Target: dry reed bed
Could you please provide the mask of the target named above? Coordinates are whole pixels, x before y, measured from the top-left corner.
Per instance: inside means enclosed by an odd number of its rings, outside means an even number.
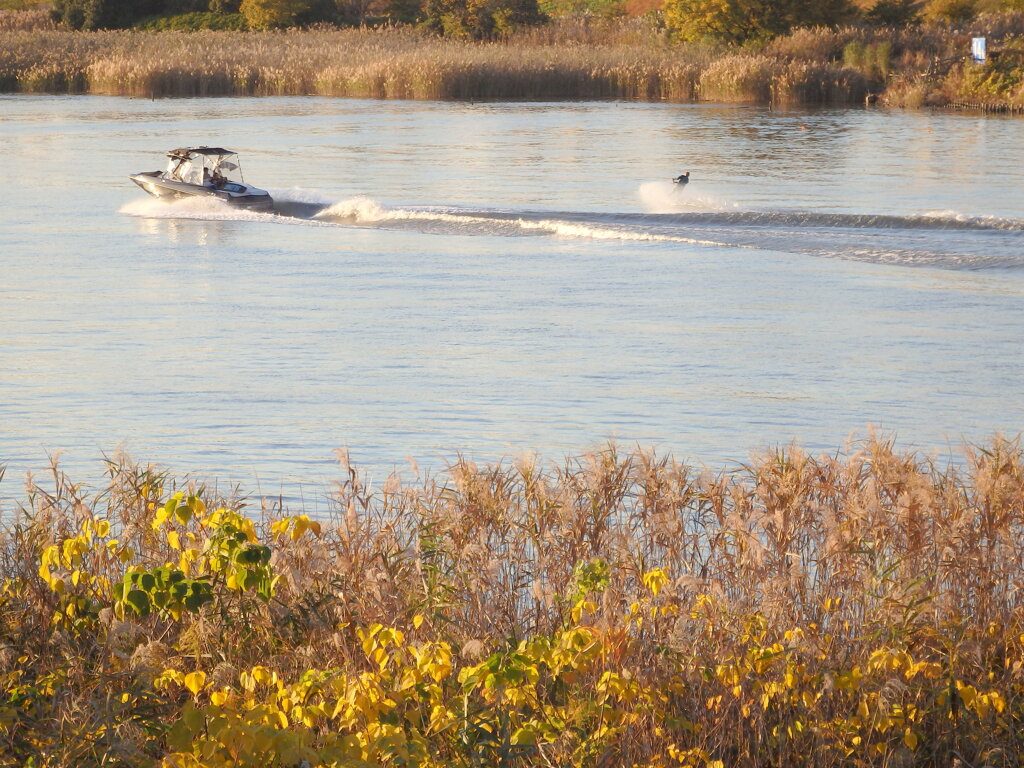
[[[861,102],[869,92],[882,93],[888,103],[911,106],[977,99],[1013,104],[1024,103],[1024,78],[1017,58],[979,69],[954,60],[968,49],[971,35],[986,34],[995,48],[1024,34],[1024,11],[985,16],[960,29],[933,25],[901,29],[799,29],[756,50],[673,44],[664,33],[642,23],[596,23],[577,20],[523,31],[499,43],[474,43],[446,40],[402,28],[367,30],[325,28],[271,33],[209,32],[192,33],[120,31],[85,33],[57,29],[42,13],[0,13],[0,90],[30,92],[87,92],[128,96],[311,95],[429,99],[659,99],[682,101],[851,104]],[[851,44],[867,55],[851,56]]]
[[[213,499],[161,472],[118,461],[101,491],[89,493],[59,472],[26,486],[26,501],[5,516],[0,551],[0,765],[37,765],[289,766],[310,765],[692,766],[1018,766],[1024,710],[1022,585],[1024,581],[1024,457],[1016,441],[967,449],[964,467],[937,467],[872,438],[848,454],[813,458],[794,448],[766,453],[738,470],[713,474],[650,453],[603,450],[548,467],[528,459],[487,467],[461,461],[440,476],[372,488],[343,460],[342,479],[331,492],[332,512],[318,522],[277,509],[256,510],[235,498]],[[157,608],[159,587],[138,582],[156,602],[142,614],[112,588],[130,571],[154,573],[179,565],[213,589],[199,605]]]
[[[672,45],[655,33],[607,34],[604,42],[593,42],[594,35],[529,33],[505,42],[473,43],[445,40],[406,30],[310,30],[269,33],[207,32],[196,33],[115,31],[87,33],[40,29],[0,31],[0,90],[32,92],[81,92],[145,97],[239,95],[311,95],[430,99],[640,99],[851,103],[862,100],[868,84],[860,73],[835,63],[794,61],[782,56],[723,55],[704,47]]]

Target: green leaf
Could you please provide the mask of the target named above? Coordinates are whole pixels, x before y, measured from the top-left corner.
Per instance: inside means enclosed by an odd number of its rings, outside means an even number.
[[[207,591],[192,592],[184,599],[184,608],[190,612],[198,611],[201,606],[213,600],[212,594]]]
[[[148,595],[144,592],[136,589],[132,589],[127,594],[124,601],[132,607],[139,616],[146,616],[150,611],[150,600]]]

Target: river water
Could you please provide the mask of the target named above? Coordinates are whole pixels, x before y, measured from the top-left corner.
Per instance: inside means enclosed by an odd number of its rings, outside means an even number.
[[[136,458],[258,492],[314,499],[338,472],[333,449],[348,447],[353,461],[379,478],[414,459],[421,467],[440,469],[458,452],[484,461],[534,450],[550,460],[617,440],[620,447],[649,446],[713,468],[744,460],[752,449],[797,440],[812,451],[832,451],[873,424],[905,445],[943,458],[952,446],[1024,427],[1024,120],[877,110],[774,111],[761,107],[617,103],[465,104],[284,98],[145,101],[98,97],[0,96],[0,463],[8,466],[0,496],[18,496],[21,476],[58,450],[74,478],[99,481],[102,456],[123,448]],[[280,212],[259,214],[151,200],[127,179],[130,173],[160,168],[167,149],[203,143],[239,150],[246,180],[273,192]],[[668,179],[685,169],[693,173],[688,187],[677,191]]]

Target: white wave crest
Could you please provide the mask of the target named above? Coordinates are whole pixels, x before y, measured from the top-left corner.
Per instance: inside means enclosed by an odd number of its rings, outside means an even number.
[[[378,202],[366,197],[357,197],[333,203],[315,215],[317,219],[339,219],[367,223],[377,222],[401,217],[396,215],[400,211],[391,211],[386,209]]]
[[[720,246],[731,244],[717,241],[639,231],[554,219],[531,219],[520,217],[513,218],[499,215],[483,216],[476,213],[462,213],[445,211],[398,208],[388,208],[369,198],[354,198],[334,204],[317,214],[317,219],[330,219],[350,221],[354,223],[379,223],[391,221],[417,221],[450,223],[463,228],[472,226],[475,232],[507,233],[517,231],[546,233],[562,237],[628,241],[667,242]]]
[[[745,247],[719,241],[626,230],[553,220],[530,221],[519,219],[514,222],[524,230],[536,230],[545,231],[558,236],[607,240],[662,242],[672,242],[713,246]]]

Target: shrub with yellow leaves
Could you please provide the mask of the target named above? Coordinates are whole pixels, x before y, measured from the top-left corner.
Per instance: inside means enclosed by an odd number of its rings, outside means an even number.
[[[453,467],[451,483],[375,495],[353,470],[339,489],[335,516],[258,515],[148,468],[112,465],[110,488],[90,500],[56,470],[57,491],[36,491],[0,533],[0,765],[61,766],[154,765],[164,768],[437,767],[444,766],[702,768],[856,767],[952,764],[1014,766],[1024,719],[1024,614],[1015,597],[1024,586],[1024,461],[1018,444],[1001,441],[968,454],[968,474],[940,473],[876,440],[851,457],[810,458],[795,449],[768,455],[738,474],[709,477],[647,454],[594,453],[545,475],[534,467]]]

